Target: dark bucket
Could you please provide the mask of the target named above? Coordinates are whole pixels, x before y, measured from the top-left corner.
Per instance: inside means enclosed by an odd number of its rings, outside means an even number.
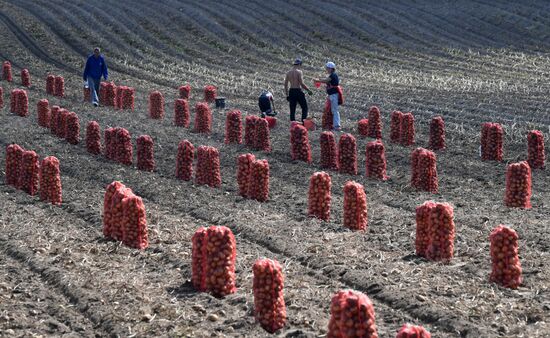
[[[219,97],[215,99],[215,104],[216,108],[223,109],[226,107],[225,102],[225,97]]]

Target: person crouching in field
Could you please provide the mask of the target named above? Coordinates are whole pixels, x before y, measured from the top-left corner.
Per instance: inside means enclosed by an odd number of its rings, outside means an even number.
[[[93,52],[88,58],[84,69],[83,76],[84,81],[85,81],[90,89],[90,95],[91,101],[96,108],[99,104],[98,96],[100,85],[102,75],[107,82],[108,78],[108,70],[107,65],[104,59],[104,56],[100,54],[100,48],[96,47]]]
[[[260,114],[263,119],[267,116],[275,116],[278,114],[275,110],[274,100],[273,95],[270,91],[263,89],[265,90],[262,90],[260,95],[258,98],[258,105],[260,110]]]
[[[312,94],[311,90],[304,84],[303,79],[303,74],[301,70],[302,60],[298,58],[293,62],[293,67],[286,75],[284,85],[285,94],[289,103],[290,113],[290,121],[295,121],[295,116],[297,104],[299,104],[302,112],[301,122],[303,123],[306,118],[307,120],[308,112],[308,107],[306,98],[302,88],[306,90],[310,96]],[[287,87],[290,83],[290,89]]]
[[[326,91],[329,98],[331,109],[333,116],[333,127],[335,131],[341,131],[339,108],[339,78],[337,74],[336,75],[335,65],[333,62],[329,62],[324,66],[329,77],[322,79],[318,79],[314,82],[322,83],[326,83]]]

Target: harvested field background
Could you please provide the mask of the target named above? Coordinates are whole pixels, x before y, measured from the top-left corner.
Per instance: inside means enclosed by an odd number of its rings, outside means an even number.
[[[534,170],[532,210],[508,209],[503,204],[506,164],[526,159],[526,134],[531,128],[543,131],[549,150],[550,4],[546,1],[347,1],[343,4],[321,1],[230,1],[122,0],[116,1],[0,0],[0,60],[12,61],[15,82],[3,82],[5,104],[0,113],[0,336],[238,336],[257,337],[270,336],[253,320],[252,265],[258,257],[276,258],[284,268],[288,324],[278,334],[284,337],[326,336],[331,295],[348,287],[365,293],[373,300],[380,337],[393,337],[405,321],[424,326],[435,337],[549,337],[550,328],[550,176],[547,170]],[[303,56],[306,82],[323,75],[323,64],[330,59],[336,62],[346,95],[346,105],[341,109],[344,130],[356,134],[356,125],[373,104],[381,107],[389,180],[385,183],[365,178],[365,144],[372,139],[358,139],[359,177],[332,172],[332,206],[330,223],[307,218],[307,193],[310,175],[319,170],[319,131],[309,132],[314,163],[291,162],[288,114],[281,84],[293,58]],[[225,112],[214,110],[213,131],[208,137],[173,125],[173,110],[179,84],[192,84],[190,107],[202,98],[202,87],[216,84],[219,95],[227,97],[228,108],[257,114],[256,98],[262,88],[272,89],[280,113],[277,127],[271,131],[271,154],[255,152],[257,158],[268,159],[270,166],[270,200],[265,204],[239,197],[236,179],[236,157],[251,150],[244,146],[224,145]],[[82,137],[88,122],[94,120],[103,128],[118,126],[129,129],[134,142],[139,135],[149,134],[154,140],[157,169],[149,174],[87,154],[84,141],[75,147],[37,126],[36,103],[43,98],[79,114]],[[221,300],[193,290],[191,283],[191,237],[198,226],[227,225],[237,237],[237,293]],[[438,153],[439,194],[415,192],[410,186],[410,148],[389,143],[390,112],[396,109],[414,112],[417,146],[428,147],[429,119],[440,113],[446,122],[448,150]],[[14,142],[41,155],[60,158],[64,204],[55,208],[5,184],[5,147]],[[143,253],[103,239],[101,229],[104,188],[114,180],[120,180],[144,200],[148,218],[150,245]],[[430,199],[454,205],[456,230],[455,257],[448,265],[425,261],[414,254],[415,207]],[[92,107],[82,102],[82,69],[86,56],[96,44],[103,49],[113,82],[137,88],[135,112]],[[490,283],[489,232],[501,222],[517,230],[524,283],[518,290],[504,289]],[[218,190],[174,179],[176,148],[182,139],[220,148],[222,185]],[[353,179],[366,186],[369,224],[368,232],[351,232],[342,227],[343,185]],[[505,131],[504,162],[481,162],[478,152],[481,122],[501,122]],[[9,113],[9,91],[20,86],[20,69],[29,68],[33,85],[29,91],[30,117],[22,118]],[[163,121],[148,118],[147,97],[155,89],[165,94],[167,115]],[[45,95],[45,81],[47,73],[65,77],[65,99]],[[326,94],[316,90],[309,103],[319,125]]]

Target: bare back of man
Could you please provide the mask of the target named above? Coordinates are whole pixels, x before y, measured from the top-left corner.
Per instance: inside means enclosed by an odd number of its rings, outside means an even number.
[[[297,69],[294,68],[289,71],[286,76],[287,80],[290,84],[290,88],[302,88],[303,80],[303,75],[301,70]]]
[[[284,85],[285,93],[289,102],[290,114],[290,120],[295,121],[296,108],[299,103],[302,111],[302,116],[301,121],[305,120],[308,115],[308,110],[307,101],[303,92],[302,89],[305,89],[311,96],[311,92],[308,87],[304,84],[302,71],[299,69],[302,63],[300,59],[297,59],[294,63],[292,69],[286,74],[285,81]]]

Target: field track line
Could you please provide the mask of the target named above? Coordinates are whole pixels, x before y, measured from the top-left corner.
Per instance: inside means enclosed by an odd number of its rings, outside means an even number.
[[[309,285],[314,286],[333,285],[335,289],[345,289],[351,286],[335,278],[333,269],[316,269],[306,264],[299,264],[294,257],[290,257],[268,248],[254,240],[252,241],[241,233],[234,232],[239,246],[245,246],[250,251],[261,253],[259,257],[268,257],[275,258],[282,263],[287,262],[295,266],[292,270],[300,271],[311,278]],[[160,260],[155,260],[155,268],[160,264],[168,269],[180,268],[183,280],[170,280],[171,284],[186,286],[190,284],[191,268],[189,258],[182,260],[181,251],[175,252],[168,249],[176,243],[168,243],[163,247],[152,245],[146,250],[148,255],[160,256]],[[96,215],[90,218],[86,211],[81,208],[74,210],[65,203],[58,207],[62,213],[56,213],[55,217],[59,217],[65,220],[74,219],[70,223],[73,228],[76,220],[82,220],[85,225],[91,227],[94,231],[89,233],[90,243],[96,245],[110,248],[114,242],[104,240],[100,229],[96,225],[101,223],[101,217]],[[395,317],[403,317],[406,322],[419,322],[416,317],[411,316],[408,312],[371,297],[375,303],[375,307],[382,315],[377,317],[377,325],[384,331],[392,332],[399,323],[395,321]],[[170,209],[150,201],[146,202],[151,206],[155,206],[155,214],[161,214],[164,221],[185,219],[183,226],[186,237],[190,237],[198,226],[219,225],[226,225],[219,223],[214,223],[186,214],[181,218]],[[31,197],[8,186],[0,185],[0,192],[7,194],[18,194],[16,202],[9,199],[8,203],[37,208],[46,212],[53,207],[46,203],[40,202],[31,204],[29,203],[21,204],[21,200],[29,199],[36,199],[36,197]],[[4,246],[8,245],[12,248],[19,248],[17,244],[0,239],[0,252]],[[246,284],[238,284],[239,293],[248,292]],[[434,321],[434,327],[432,332],[447,332],[438,327],[438,324]],[[83,183],[77,178],[70,177],[71,184]],[[233,303],[234,299],[230,298],[219,300],[229,304]],[[369,292],[379,292],[379,286],[374,286]],[[143,264],[142,268],[149,269],[153,266],[150,264]],[[66,284],[72,284],[70,278],[64,278]],[[78,274],[78,270],[71,270],[72,275]],[[190,250],[190,243],[185,243],[186,248]],[[150,256],[142,255],[140,261]],[[91,195],[96,195],[98,191],[94,191]],[[51,268],[60,274],[57,268]],[[27,249],[27,253],[32,256],[31,252]],[[196,296],[199,292],[192,291]],[[158,270],[150,269],[153,273]],[[91,290],[98,290],[95,286]],[[99,252],[104,252],[103,247]]]
[[[29,13],[42,23],[46,27],[61,41],[71,50],[82,57],[87,57],[86,49],[62,37],[65,35],[53,25],[48,24],[48,20],[41,14],[36,11],[31,11],[29,6],[25,6],[19,2],[14,4]],[[134,71],[130,72],[123,67],[116,64],[116,63],[112,63],[108,66],[117,72],[133,77],[145,80],[151,83],[171,88],[176,88],[176,83],[168,80],[156,78],[146,73],[142,72],[138,74]],[[72,66],[56,61],[63,65],[62,69],[67,69],[72,73],[81,75],[80,71],[73,68]],[[40,55],[35,55],[39,58],[43,58]],[[26,45],[22,42],[24,47]]]
[[[71,284],[66,277],[58,269],[49,267],[35,258],[33,253],[29,250],[21,246],[17,246],[11,243],[7,239],[0,238],[0,250],[19,263],[28,267],[31,272],[39,276],[46,284],[54,287],[54,291],[65,297],[69,303],[73,304],[78,311],[88,320],[94,324],[95,328],[100,330],[104,336],[108,336],[112,332],[119,332],[123,330],[117,327],[116,323],[105,319],[100,312],[93,310],[88,304],[90,297],[84,290]]]
[[[295,259],[305,268],[320,271],[328,278],[336,278],[348,287],[353,288],[366,293],[371,297],[388,306],[405,313],[414,318],[418,318],[424,322],[436,325],[442,330],[451,333],[471,334],[475,335],[479,332],[476,326],[462,321],[452,313],[447,311],[442,307],[434,306],[429,309],[422,307],[423,303],[416,300],[410,300],[405,304],[401,298],[397,297],[390,292],[384,290],[383,286],[384,282],[375,276],[371,276],[374,281],[368,281],[359,277],[363,271],[361,270],[345,273],[337,277],[326,273],[327,262],[319,261],[306,256],[300,255],[286,243],[274,238],[268,239],[259,239],[263,237],[254,226],[244,226],[232,220],[228,221],[216,217],[204,210],[204,206],[195,205],[189,200],[185,205],[171,201],[169,206],[164,200],[159,200],[155,193],[151,192],[147,185],[139,185],[135,169],[130,171],[127,181],[135,181],[130,185],[135,193],[144,199],[145,204],[156,205],[167,213],[189,215],[194,218],[213,225],[225,225],[232,229],[234,233],[276,254]],[[105,186],[113,180],[112,176],[107,177],[102,171],[97,170],[92,180],[98,182],[100,186]],[[78,171],[68,163],[62,162],[62,173],[78,180]],[[100,168],[103,163],[101,158],[93,156],[93,160]],[[252,214],[248,215],[255,225],[261,223],[261,217],[255,220]],[[171,179],[159,178],[156,184],[160,184],[164,179],[168,182],[163,186],[170,186]],[[228,210],[240,207],[238,206],[226,205],[224,209]],[[0,140],[0,144],[6,145],[4,141]],[[112,166],[119,166],[113,163]]]
[[[33,39],[24,31],[7,16],[2,12],[0,10],[0,19],[4,24],[16,37],[27,49],[37,57],[57,67],[70,72],[77,72],[76,69],[53,58],[43,49],[35,43]]]
[[[159,80],[156,78],[149,77],[149,81],[153,83],[161,84]],[[121,72],[122,73],[127,74],[131,74],[119,67],[116,67],[115,65],[114,69]],[[172,87],[173,87],[177,84],[167,84],[165,80],[163,80],[162,83],[163,86]],[[349,107],[354,108],[358,108],[354,106],[353,105],[353,104],[348,104]],[[135,74],[130,75],[133,76],[135,76]],[[424,102],[423,106],[425,104]]]

